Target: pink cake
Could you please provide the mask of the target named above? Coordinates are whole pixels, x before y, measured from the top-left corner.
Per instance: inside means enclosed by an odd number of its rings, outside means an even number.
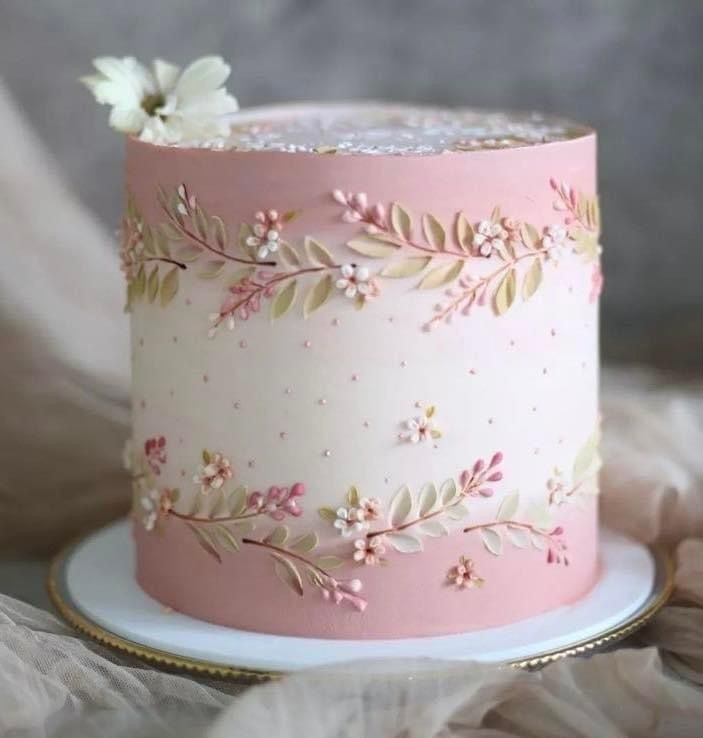
[[[127,194],[122,255],[132,327],[134,526],[138,582],[150,596],[179,612],[233,628],[298,636],[362,639],[441,635],[505,625],[572,602],[587,593],[597,577],[598,301],[601,285],[595,132],[585,127],[553,118],[395,106],[348,104],[267,107],[233,115],[230,136],[170,145],[127,139]]]

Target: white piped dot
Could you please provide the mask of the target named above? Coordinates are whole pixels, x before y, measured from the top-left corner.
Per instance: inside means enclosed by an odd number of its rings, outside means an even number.
[[[292,388],[288,387],[286,387],[284,391],[286,395],[288,395],[292,394]]]
[[[403,360],[400,363],[401,368],[406,368],[407,366],[407,361]]]
[[[312,342],[310,340],[306,340],[303,344],[304,349],[305,348],[309,348],[312,346]]]
[[[283,440],[287,439],[287,434],[284,430],[279,433],[279,437],[282,441]]]
[[[335,327],[339,326],[340,325],[340,321],[338,318],[334,318],[332,321],[332,325]]]
[[[248,345],[246,340],[242,339],[239,343],[239,347],[243,349],[247,348]]]
[[[322,398],[318,399],[318,404],[322,406],[326,405],[327,404],[327,400],[325,398]]]
[[[323,456],[328,458],[332,456],[332,451],[329,449],[325,449],[323,452]]]
[[[359,379],[359,375],[355,373],[353,375],[352,373],[351,379],[353,382],[357,382]]]

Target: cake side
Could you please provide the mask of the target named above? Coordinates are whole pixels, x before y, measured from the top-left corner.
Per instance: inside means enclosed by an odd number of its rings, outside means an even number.
[[[132,312],[135,502],[138,578],[144,590],[181,612],[230,626],[266,632],[344,638],[402,637],[456,632],[508,623],[575,600],[589,589],[596,576],[597,503],[598,245],[594,135],[539,145],[415,156],[187,149],[128,141],[124,263]]]

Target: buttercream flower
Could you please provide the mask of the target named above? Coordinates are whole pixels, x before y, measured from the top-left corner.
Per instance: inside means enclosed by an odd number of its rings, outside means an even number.
[[[601,294],[604,280],[603,274],[601,266],[598,263],[594,265],[591,277],[591,290],[589,300],[592,303],[596,302]]]
[[[341,507],[336,510],[336,518],[333,524],[340,532],[345,537],[349,537],[352,533],[359,532],[366,530],[368,525],[364,520],[360,510],[352,507],[348,508]]]
[[[227,136],[230,127],[226,115],[238,109],[237,101],[222,87],[230,72],[230,67],[220,57],[210,56],[196,60],[182,71],[176,66],[157,58],[149,69],[133,58],[99,57],[92,62],[98,73],[80,79],[91,91],[98,103],[112,107],[109,124],[118,131],[139,136],[142,140],[161,143],[174,143],[184,140]]]
[[[295,517],[302,515],[303,511],[296,499],[304,495],[305,489],[303,483],[295,483],[290,488],[271,486],[265,494],[260,492],[252,492],[249,496],[247,503],[247,509],[267,515],[277,521],[281,521],[288,515]]]
[[[331,600],[335,604],[339,604],[346,600],[360,611],[364,611],[368,603],[359,593],[363,587],[362,583],[359,579],[341,580],[337,580],[330,576],[325,576],[321,578],[318,586],[321,588],[324,599]]]
[[[475,566],[473,561],[469,558],[465,556],[461,556],[458,564],[451,568],[447,574],[447,580],[459,589],[474,588],[480,587],[484,584],[484,580],[475,572]]]
[[[361,538],[354,541],[354,548],[353,559],[357,562],[367,565],[375,565],[383,562],[382,556],[386,550],[381,536],[375,536],[371,538]]]
[[[542,239],[542,246],[547,252],[547,256],[551,259],[556,260],[566,246],[566,240],[568,236],[567,229],[562,224],[553,224],[545,229]]]
[[[135,217],[125,217],[122,222],[120,248],[119,247],[120,268],[124,275],[126,280],[130,283],[136,277],[139,265],[143,262],[144,254],[144,248],[142,236],[143,224],[141,220]]]
[[[556,468],[553,471],[553,475],[547,482],[546,487],[547,485],[549,504],[560,505],[566,501],[567,492],[566,487],[562,473],[560,469]]]
[[[506,217],[501,220],[502,227],[506,232],[506,236],[505,238],[506,242],[516,246],[520,244],[521,242],[520,228],[521,224],[520,222],[508,217]]]
[[[405,422],[405,426],[406,430],[401,433],[401,439],[414,444],[430,439],[437,439],[441,437],[441,433],[436,427],[433,418],[435,411],[435,407],[431,406],[425,410],[423,415],[412,418]]]
[[[156,489],[150,489],[143,492],[139,498],[139,503],[141,514],[141,523],[147,531],[152,531],[155,527],[161,515],[167,514],[172,508],[177,497],[177,490],[173,489],[165,488],[160,490]]]
[[[147,463],[154,474],[160,475],[160,466],[166,463],[167,459],[166,446],[166,441],[165,437],[161,436],[147,439],[144,445],[144,452]]]
[[[199,485],[201,494],[207,494],[212,490],[217,490],[221,488],[226,481],[232,478],[233,474],[233,470],[230,461],[220,453],[210,453],[205,450],[204,455],[204,464],[199,467],[198,471],[193,478],[193,482]]]
[[[494,223],[488,220],[482,220],[477,224],[472,243],[478,255],[488,258],[496,251],[500,253],[504,252],[505,243],[508,233],[500,223]]]
[[[358,510],[364,521],[373,521],[377,519],[381,516],[382,504],[380,499],[364,497],[359,500]]]
[[[375,295],[377,290],[374,280],[371,279],[369,269],[363,266],[357,266],[349,264],[344,264],[340,269],[341,276],[336,282],[337,288],[344,291],[345,296],[351,299],[360,296],[365,299]]]
[[[271,254],[275,254],[279,248],[282,226],[277,210],[270,210],[265,213],[262,211],[257,212],[255,216],[257,222],[252,228],[252,234],[246,240],[246,244],[256,250],[256,257],[260,260],[266,260]]]

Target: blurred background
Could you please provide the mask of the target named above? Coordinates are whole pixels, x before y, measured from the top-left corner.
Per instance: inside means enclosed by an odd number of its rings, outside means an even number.
[[[212,0],[194,3],[190,0],[0,0],[0,75],[85,204],[109,227],[117,225],[121,206],[121,140],[106,124],[107,114],[76,81],[96,55],[134,55],[147,62],[157,55],[181,64],[203,54],[221,53],[234,67],[229,86],[243,106],[286,100],[372,98],[441,104],[536,109],[563,114],[595,125],[600,135],[600,187],[603,206],[606,284],[603,306],[603,349],[607,359],[644,362],[679,370],[703,369],[703,249],[700,227],[703,198],[703,2],[699,0],[363,0]]]

